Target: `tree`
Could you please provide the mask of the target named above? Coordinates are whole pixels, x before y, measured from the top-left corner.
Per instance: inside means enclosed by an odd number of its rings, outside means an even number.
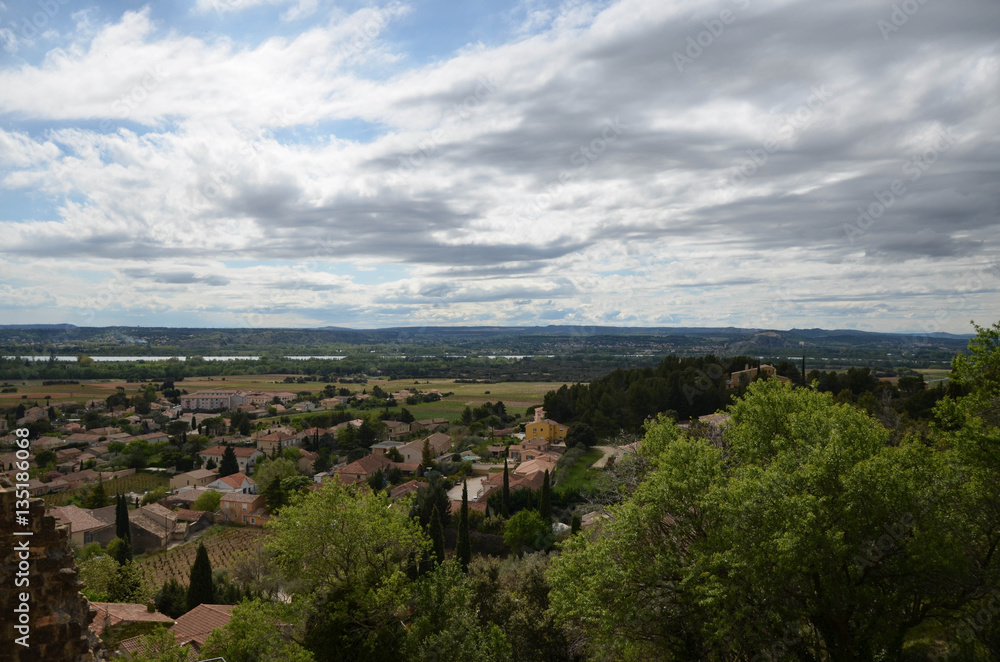
[[[425,439],[423,444],[422,453],[422,459],[421,464],[425,469],[429,469],[435,467],[433,450],[430,444],[429,439]]]
[[[508,462],[505,457],[504,464],[504,468],[502,490],[502,505],[501,516],[506,519],[510,517],[510,498],[509,475]]]
[[[187,591],[175,578],[171,577],[164,584],[154,597],[154,601],[157,611],[175,619],[188,611],[187,604]]]
[[[80,581],[85,584],[85,593],[89,599],[97,601],[107,601],[108,588],[118,571],[119,565],[115,559],[108,553],[78,562]]]
[[[143,581],[143,574],[131,560],[119,566],[107,587],[108,602],[131,603],[142,603],[146,600],[148,593]]]
[[[199,511],[213,512],[218,511],[222,496],[221,493],[215,490],[208,490],[200,495],[193,503],[192,508]]]
[[[130,524],[127,503],[123,494],[116,494],[116,515],[115,520],[117,537],[130,543],[131,545]]]
[[[409,580],[407,573],[429,553],[431,545],[418,523],[405,512],[393,507],[385,491],[376,493],[329,481],[290,504],[264,526],[271,532],[265,539],[265,547],[273,556],[275,566],[288,587],[286,591],[311,606],[303,617],[306,626],[304,645],[315,653],[322,650],[322,659],[380,660],[396,658],[404,629],[399,626],[399,615],[407,610]]]
[[[591,426],[586,423],[580,422],[570,426],[566,433],[565,442],[567,448],[578,446],[590,447],[596,444],[598,440],[596,432]]]
[[[219,466],[219,476],[220,478],[239,473],[239,465],[232,446],[227,445],[223,453]]]
[[[98,482],[93,486],[85,502],[85,507],[91,509],[96,509],[105,507],[107,504],[107,498],[103,483],[103,479],[99,478]]]
[[[109,542],[106,549],[107,552],[120,566],[132,560],[133,554],[129,539],[124,539],[116,537]]]
[[[233,610],[232,617],[226,625],[213,631],[207,638],[204,646],[199,653],[199,659],[219,657],[229,662],[312,662],[315,658],[310,652],[292,638],[289,631],[281,624],[293,621],[294,617],[289,607],[258,599],[241,602]]]
[[[401,409],[399,416],[399,420],[404,423],[410,423],[414,422],[415,418],[411,412],[405,407]]]
[[[849,405],[838,405],[831,394],[792,388],[773,379],[751,383],[744,397],[729,408],[731,418],[721,446],[688,436],[663,417],[648,428],[641,452],[653,462],[652,470],[623,504],[613,507],[601,535],[569,537],[550,571],[552,606],[562,622],[582,628],[598,657],[717,659],[725,655],[744,659],[768,653],[777,641],[795,659],[900,659],[907,636],[918,625],[954,618],[955,611],[989,585],[991,557],[981,535],[971,534],[970,524],[984,519],[963,497],[970,491],[959,453],[912,437],[890,446],[888,430],[865,413]]]
[[[438,565],[445,562],[445,544],[444,531],[438,509],[435,505],[432,510],[431,519],[428,529],[428,533],[433,545],[433,558]]]
[[[510,518],[506,525],[504,532],[504,542],[518,555],[527,548],[534,550],[545,549],[551,542],[550,535],[551,527],[550,523],[546,522],[538,512],[533,510],[522,510]]]
[[[199,543],[195,560],[192,566],[187,594],[187,605],[189,610],[194,608],[201,604],[215,604],[215,589],[212,576],[212,568],[204,543]]]
[[[46,449],[38,452],[35,456],[35,462],[40,467],[46,467],[50,465],[54,465],[57,457],[53,451]]]
[[[458,536],[456,546],[456,557],[460,564],[463,570],[467,570],[471,557],[471,544],[469,526],[469,514],[467,482],[463,480],[462,502],[458,527]]]
[[[551,494],[549,471],[546,469],[544,473],[543,483],[539,495],[539,504],[538,511],[543,520],[547,522],[551,522],[552,513]]]

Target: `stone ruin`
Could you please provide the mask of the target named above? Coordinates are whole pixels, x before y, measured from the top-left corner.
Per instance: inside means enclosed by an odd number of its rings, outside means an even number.
[[[88,627],[93,616],[87,600],[79,591],[84,586],[79,580],[73,551],[68,542],[68,531],[51,516],[45,516],[44,502],[37,498],[29,500],[28,527],[17,523],[16,491],[9,479],[0,475],[0,620],[3,624],[3,634],[0,638],[0,662],[96,662],[105,656],[100,642]],[[16,642],[23,635],[16,628],[19,623],[22,593],[28,593],[28,625],[30,629],[26,647]],[[27,540],[29,568],[27,572],[28,586],[16,587],[21,553],[16,547],[24,545]],[[30,530],[31,536],[17,536],[14,532]]]

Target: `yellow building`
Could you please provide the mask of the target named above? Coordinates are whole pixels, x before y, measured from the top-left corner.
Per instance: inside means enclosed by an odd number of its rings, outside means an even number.
[[[545,418],[545,411],[539,407],[535,411],[535,420],[525,426],[525,441],[543,440],[550,444],[564,441],[568,427],[550,419]]]

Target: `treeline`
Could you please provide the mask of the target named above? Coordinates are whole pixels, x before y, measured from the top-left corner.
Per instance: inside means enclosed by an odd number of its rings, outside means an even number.
[[[214,361],[181,360],[120,362],[97,362],[85,358],[79,362],[38,361],[0,358],[0,380],[66,380],[119,379],[142,381],[178,380],[187,377],[232,376],[264,374],[301,375],[327,382],[343,379],[354,379],[361,375],[384,377],[392,379],[447,379],[478,380],[484,383],[506,381],[590,381],[616,368],[644,366],[655,362],[655,357],[623,357],[578,355],[562,357],[538,357],[518,359],[475,357],[466,358],[350,356],[342,360],[322,359],[299,360],[264,357],[258,360]]]
[[[757,360],[742,356],[723,359],[709,355],[702,357],[666,357],[655,367],[616,370],[588,384],[579,383],[546,393],[544,407],[549,417],[564,423],[587,423],[600,435],[609,435],[619,431],[638,432],[647,418],[669,411],[680,420],[710,414],[727,405],[738,391],[726,389],[726,381],[734,371],[757,365]],[[800,375],[794,365],[784,362],[777,365],[778,373],[797,381]]]

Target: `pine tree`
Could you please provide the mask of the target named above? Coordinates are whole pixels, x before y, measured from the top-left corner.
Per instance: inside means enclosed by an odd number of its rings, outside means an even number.
[[[208,555],[203,543],[200,543],[196,554],[196,558],[192,566],[187,594],[187,604],[188,610],[195,608],[200,604],[215,604],[215,592],[212,577],[212,570]]]
[[[549,472],[547,469],[544,474],[543,482],[539,498],[539,513],[544,521],[550,522],[552,514],[551,499],[551,493]]]
[[[444,531],[438,509],[435,504],[432,511],[429,528],[429,535],[433,543],[434,558],[436,563],[439,565],[445,562],[445,544]]]
[[[456,548],[456,555],[464,570],[466,571],[471,560],[471,547],[469,527],[467,482],[463,480],[462,504],[461,507]]]
[[[239,473],[239,466],[232,446],[227,445],[220,462],[219,467],[219,476],[220,478]]]
[[[505,458],[504,466],[502,496],[502,503],[501,516],[506,519],[510,517],[510,498],[509,477],[507,460]]]

